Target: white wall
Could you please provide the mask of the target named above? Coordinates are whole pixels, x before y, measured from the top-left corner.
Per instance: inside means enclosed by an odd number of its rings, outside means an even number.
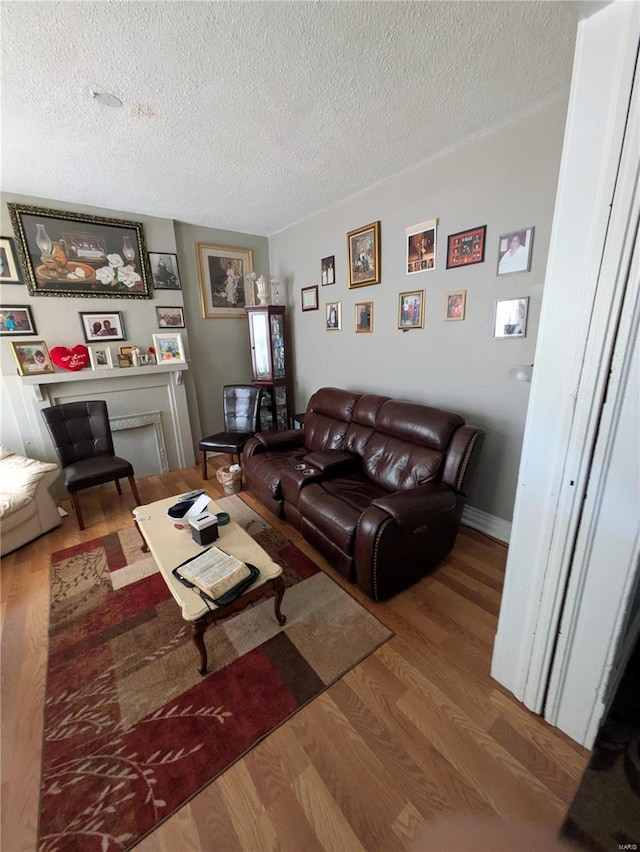
[[[514,383],[507,375],[511,366],[533,362],[567,103],[562,98],[532,114],[335,206],[270,238],[271,272],[287,278],[290,321],[293,331],[294,392],[296,411],[303,411],[308,398],[319,386],[332,385],[432,404],[462,413],[469,423],[485,428],[487,437],[468,499],[473,508],[499,519],[511,520],[530,385]],[[381,220],[382,280],[380,284],[348,290],[346,232],[377,220]],[[434,217],[439,219],[435,271],[405,275],[405,228]],[[535,235],[531,272],[498,277],[496,273],[499,234],[534,225]],[[447,234],[487,224],[485,263],[446,271]],[[526,339],[498,340],[492,338],[495,299],[530,296],[528,328]],[[405,332],[398,329],[398,293],[416,289],[426,290],[425,329]],[[336,256],[336,284],[319,288],[320,312],[301,312],[300,288],[320,283],[320,259],[328,255]],[[465,322],[444,322],[445,292],[458,289],[467,289],[467,309]],[[374,334],[354,334],[354,303],[374,300]],[[343,332],[324,331],[324,302],[342,300]]]

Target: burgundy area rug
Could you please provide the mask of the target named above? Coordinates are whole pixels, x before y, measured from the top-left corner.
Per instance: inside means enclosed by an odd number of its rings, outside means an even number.
[[[197,672],[198,656],[188,627],[149,555],[141,553],[139,536],[133,527],[52,554],[50,641],[46,695],[39,838],[40,849],[91,852],[129,849],[270,732],[393,635],[290,542],[235,496],[218,501],[283,568],[287,588],[282,607],[288,623],[280,629],[273,613],[273,598],[266,598],[207,631],[205,638],[209,652],[209,673],[203,679]]]

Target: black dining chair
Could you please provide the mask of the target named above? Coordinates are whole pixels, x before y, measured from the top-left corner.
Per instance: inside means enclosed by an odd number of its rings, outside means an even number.
[[[233,464],[235,455],[239,458],[243,448],[248,439],[259,430],[259,410],[261,393],[262,389],[253,385],[243,385],[226,385],[223,389],[223,407],[225,430],[202,439],[199,443],[199,448],[201,453],[202,475],[204,480],[208,480],[207,467],[207,453],[230,453]]]
[[[86,529],[77,495],[78,491],[114,480],[118,494],[122,494],[119,479],[128,479],[136,504],[141,505],[131,463],[115,455],[106,402],[102,400],[93,400],[55,405],[41,411],[63,469],[64,482],[73,503],[80,529]]]

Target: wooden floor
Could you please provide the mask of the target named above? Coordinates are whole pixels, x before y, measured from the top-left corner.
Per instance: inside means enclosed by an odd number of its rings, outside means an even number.
[[[246,501],[314,558],[330,575],[396,633],[392,639],[268,737],[138,845],[140,852],[302,850],[416,850],[415,837],[440,814],[490,814],[541,825],[555,832],[560,825],[587,762],[588,753],[521,706],[489,676],[506,555],[506,547],[466,527],[461,530],[455,550],[435,574],[384,604],[375,604],[342,579],[291,527],[282,523],[242,491]],[[0,848],[5,852],[32,851],[36,843],[44,690],[46,673],[50,552],[120,529],[129,523],[133,502],[125,483],[123,498],[109,484],[81,496],[87,530],[80,532],[73,516],[66,517],[61,527],[1,560],[2,830]],[[203,485],[198,467],[138,481],[143,504]],[[214,475],[209,493],[221,494]]]

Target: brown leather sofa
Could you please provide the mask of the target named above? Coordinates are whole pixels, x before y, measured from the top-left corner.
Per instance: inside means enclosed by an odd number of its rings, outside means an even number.
[[[335,388],[321,388],[310,398],[302,430],[258,433],[245,444],[242,457],[247,487],[274,513],[290,522],[342,573],[375,600],[385,600],[433,570],[453,548],[465,500],[463,484],[483,442],[484,432],[466,424],[461,416],[448,411],[371,394],[362,394]]]

